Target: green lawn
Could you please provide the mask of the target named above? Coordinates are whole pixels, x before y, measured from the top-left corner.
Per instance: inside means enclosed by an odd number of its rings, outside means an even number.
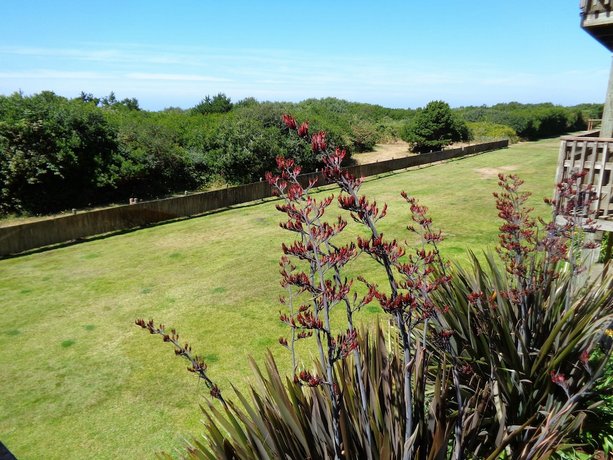
[[[136,317],[152,318],[177,328],[206,358],[212,375],[229,394],[230,382],[243,388],[250,377],[246,357],[250,354],[260,361],[267,347],[272,347],[283,365],[288,363],[276,340],[285,331],[277,320],[279,288],[278,262],[280,244],[291,236],[276,225],[282,217],[269,200],[205,216],[30,255],[0,261],[0,292],[2,319],[0,334],[0,438],[19,459],[145,458],[160,450],[173,451],[186,437],[199,432],[199,403],[207,392],[158,337],[152,337],[132,324]],[[443,247],[445,254],[456,259],[465,257],[466,249],[480,250],[495,245],[497,223],[492,192],[496,190],[496,170],[518,173],[525,179],[538,207],[542,196],[551,196],[559,141],[553,140],[515,145],[505,150],[366,181],[364,191],[391,207],[382,227],[387,235],[405,240],[408,210],[397,193],[402,189],[419,197],[431,210],[436,224],[449,236]],[[378,310],[370,306],[361,318],[372,322]],[[352,272],[371,272],[372,265],[353,265]]]

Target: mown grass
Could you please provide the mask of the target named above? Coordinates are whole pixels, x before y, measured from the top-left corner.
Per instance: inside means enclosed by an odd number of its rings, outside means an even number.
[[[280,244],[291,236],[278,227],[281,216],[270,202],[244,206],[198,218],[149,228],[62,248],[0,261],[0,291],[2,319],[0,334],[0,438],[19,459],[145,458],[160,450],[171,451],[200,429],[198,404],[207,393],[194,377],[185,370],[185,363],[175,358],[169,346],[132,325],[136,317],[151,318],[177,328],[205,357],[210,366],[210,375],[230,394],[230,383],[243,389],[249,380],[248,354],[260,361],[270,346],[283,364],[289,363],[276,341],[285,331],[277,320],[279,288],[278,262]],[[455,260],[464,260],[467,248],[477,251],[496,245],[497,218],[491,193],[496,190],[496,170],[515,171],[527,181],[526,189],[535,192],[534,204],[543,212],[539,197],[552,195],[558,140],[514,145],[509,149],[366,181],[364,191],[389,205],[389,217],[381,224],[385,233],[400,239],[411,238],[404,228],[408,222],[408,209],[398,194],[401,189],[415,195],[430,208],[436,224],[448,235],[443,252]],[[354,265],[350,270],[378,278],[371,264]],[[379,309],[371,306],[361,314],[362,321],[374,321]]]

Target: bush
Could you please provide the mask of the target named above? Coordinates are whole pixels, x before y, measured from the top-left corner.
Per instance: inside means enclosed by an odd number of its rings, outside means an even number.
[[[356,118],[351,124],[351,132],[350,136],[352,145],[355,152],[367,152],[372,151],[375,145],[379,142],[380,136],[375,126],[367,121],[358,119]]]
[[[565,107],[554,105],[550,103],[532,104],[521,104],[517,102],[499,104],[489,107],[485,106],[475,107],[464,107],[454,110],[458,115],[468,122],[487,122],[511,127],[521,139],[532,140],[560,135],[572,131],[584,130],[587,126],[586,120],[590,118],[601,118],[602,110],[602,104],[583,104],[572,107]]]
[[[35,213],[52,212],[74,207],[80,207],[98,201],[107,189],[113,187],[116,180],[114,168],[117,164],[116,152],[118,147],[116,135],[99,110],[94,105],[75,100],[71,101],[50,92],[44,92],[32,97],[25,97],[20,94],[0,98],[0,184],[0,212]]]
[[[127,195],[142,198],[153,198],[165,195],[177,190],[191,190],[199,185],[192,170],[193,162],[183,144],[180,134],[177,130],[141,116],[133,122],[125,122],[118,128],[119,152],[122,160],[118,172],[119,178],[117,182],[118,194],[123,197]]]
[[[471,138],[476,142],[487,142],[496,140],[507,139],[511,143],[515,143],[519,141],[519,138],[516,132],[510,126],[487,122],[469,122],[467,125],[471,133]]]
[[[469,131],[465,123],[455,116],[451,110],[448,104],[442,101],[433,101],[427,104],[425,108],[418,110],[415,116],[401,134],[403,140],[412,144],[411,150],[420,153],[442,150],[446,146],[456,142],[467,140],[469,139]]]

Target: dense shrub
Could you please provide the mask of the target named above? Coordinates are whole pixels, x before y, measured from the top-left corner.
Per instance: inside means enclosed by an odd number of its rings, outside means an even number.
[[[121,124],[118,128],[119,152],[121,162],[118,172],[117,189],[120,196],[128,195],[143,198],[147,198],[159,196],[178,190],[190,190],[199,186],[193,171],[194,163],[183,143],[181,132],[174,128],[160,123],[150,117],[144,116]]]
[[[351,129],[350,140],[355,152],[368,152],[373,150],[374,146],[378,143],[381,138],[381,136],[376,127],[372,123],[356,118],[351,124]]]
[[[66,100],[49,92],[44,92],[32,97],[25,97],[20,94],[0,98],[0,212],[46,212],[87,205],[100,199],[100,194],[115,185],[118,162],[117,154],[118,146],[116,134],[111,128],[101,112],[92,104]]]
[[[495,140],[507,139],[511,143],[516,143],[520,138],[511,126],[487,122],[468,122],[467,125],[470,132],[472,140],[476,142],[487,142]]]
[[[449,111],[445,103],[445,115],[453,127],[450,133],[438,133],[432,126],[432,119],[424,118],[424,109],[418,112],[408,109],[389,109],[377,105],[356,103],[334,98],[310,99],[298,103],[278,102],[260,102],[250,97],[235,104],[223,93],[206,97],[192,109],[169,108],[158,113],[141,110],[135,98],[117,99],[114,93],[100,98],[84,92],[72,101],[49,92],[31,96],[0,96],[0,146],[1,212],[46,213],[68,208],[126,200],[130,197],[152,198],[186,190],[206,188],[213,180],[237,183],[261,179],[264,171],[274,166],[274,156],[281,155],[295,159],[306,172],[322,167],[320,158],[308,148],[286,135],[287,128],[280,122],[282,113],[292,112],[308,122],[312,133],[326,129],[328,145],[346,149],[345,163],[349,161],[353,152],[369,151],[376,143],[396,141],[410,124],[421,138],[435,137],[434,144],[420,144],[426,150],[437,150],[451,139],[465,139],[468,133],[459,119],[480,123],[472,126],[478,139],[512,137],[512,128],[520,138],[534,138],[584,128],[586,118],[596,118],[602,109],[602,105],[588,104],[567,108],[545,104],[500,104],[490,107],[466,107]]]
[[[246,183],[258,181],[273,164],[275,157],[282,154],[281,146],[279,142],[278,130],[273,127],[266,128],[255,119],[245,118],[239,118],[226,122],[221,126],[216,134],[213,149],[205,153],[206,161],[210,168],[218,173],[230,184]]]
[[[468,122],[486,122],[509,126],[513,129],[520,138],[530,140],[561,135],[568,132],[586,129],[586,119],[591,118],[599,118],[603,105],[595,104],[584,104],[573,107],[563,107],[548,103],[538,104],[522,104],[515,102],[502,104],[497,104],[490,107],[485,106],[477,107],[464,107],[456,109],[456,113]]]
[[[279,155],[294,158],[307,172],[322,166],[320,160],[308,147],[287,136],[281,117],[288,107],[300,107],[309,115],[311,130],[317,130],[329,119],[335,120],[327,138],[328,144],[358,150],[371,148],[385,129],[368,121],[365,114],[372,112],[374,117],[392,117],[395,111],[336,100],[311,100],[301,104],[258,102],[253,99],[242,100],[235,107],[224,94],[206,98],[191,111],[172,108],[159,112],[140,111],[137,99],[118,100],[113,93],[100,99],[84,92],[78,97],[70,100],[48,92],[32,96],[15,95],[0,98],[0,177],[2,181],[2,200],[1,213],[47,213],[75,207],[126,200],[130,197],[155,198],[179,191],[203,188],[212,181],[219,180],[234,184],[261,180],[265,171],[274,168],[274,158]]]
[[[414,118],[406,126],[401,134],[403,139],[411,144],[411,150],[420,153],[442,150],[444,147],[456,142],[468,140],[470,135],[468,128],[465,123],[458,118],[452,111],[448,104],[442,101],[432,101],[423,108],[417,111]]]

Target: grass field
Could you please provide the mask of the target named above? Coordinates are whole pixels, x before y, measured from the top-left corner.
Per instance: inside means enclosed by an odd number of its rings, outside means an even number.
[[[206,357],[212,375],[229,394],[230,382],[243,388],[249,379],[248,354],[260,361],[269,346],[285,365],[288,360],[275,342],[285,331],[277,320],[279,288],[278,262],[280,244],[291,236],[277,226],[282,217],[271,202],[248,205],[189,220],[154,227],[75,245],[0,261],[0,292],[2,319],[0,334],[0,438],[19,459],[146,458],[161,450],[171,451],[199,430],[199,403],[206,392],[167,345],[132,324],[137,316],[174,326]],[[382,227],[386,234],[401,239],[410,238],[406,230],[408,210],[397,193],[405,189],[430,207],[436,224],[449,236],[443,247],[444,253],[455,260],[464,258],[468,247],[478,251],[496,245],[497,218],[491,193],[496,190],[497,171],[518,173],[526,180],[526,189],[534,192],[536,205],[551,194],[559,141],[555,139],[515,145],[508,149],[366,181],[363,191],[390,205],[389,215]],[[378,312],[373,306],[360,315],[363,321],[373,321]],[[357,265],[351,270],[369,275],[372,265]]]

